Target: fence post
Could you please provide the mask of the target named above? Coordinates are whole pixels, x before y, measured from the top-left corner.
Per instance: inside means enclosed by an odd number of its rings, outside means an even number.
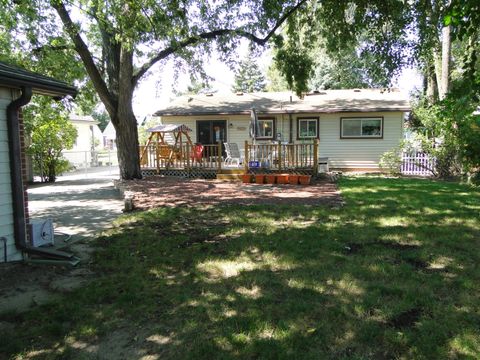
[[[317,139],[314,140],[313,149],[313,171],[314,175],[318,174],[318,154],[319,140]]]
[[[220,173],[221,169],[221,165],[223,156],[222,155],[222,145],[221,141],[218,141],[217,146],[217,168]]]
[[[245,174],[249,173],[248,172],[249,153],[249,145],[247,140],[245,141],[244,150],[244,162]]]
[[[279,140],[278,143],[278,152],[277,150],[278,158],[278,163],[279,171],[283,170],[282,169],[282,147],[281,140]]]

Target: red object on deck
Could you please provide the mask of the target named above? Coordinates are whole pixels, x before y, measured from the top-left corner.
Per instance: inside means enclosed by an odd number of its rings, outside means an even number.
[[[200,144],[196,144],[195,146],[194,144],[193,150],[191,156],[192,159],[196,161],[201,162],[203,155],[204,146]]]

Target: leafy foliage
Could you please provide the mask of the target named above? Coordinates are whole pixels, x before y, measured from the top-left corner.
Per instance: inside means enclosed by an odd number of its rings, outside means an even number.
[[[24,114],[25,130],[31,140],[31,144],[27,150],[34,162],[34,171],[42,177],[42,181],[55,182],[57,175],[69,169],[68,161],[62,158],[62,151],[73,147],[77,134],[77,130],[69,120],[67,111],[62,103],[55,102],[49,98],[37,97],[33,103],[24,109]]]
[[[469,96],[461,96],[457,93],[452,93],[445,100],[434,105],[427,105],[423,102],[419,102],[413,111],[411,122],[413,126],[420,134],[422,150],[429,154],[437,159],[437,175],[441,177],[466,176],[470,178],[480,171],[480,116],[475,112],[478,105],[472,102]]]
[[[289,19],[285,37],[280,39],[275,42],[277,66],[286,79],[290,87],[299,94],[307,90],[307,82],[313,77],[317,59],[315,52],[323,48],[330,59],[338,60],[340,65],[339,69],[345,69],[348,74],[348,66],[354,66],[358,68],[357,74],[368,69],[368,77],[354,79],[354,83],[386,84],[401,67],[406,64],[408,59],[405,55],[405,51],[409,46],[408,41],[409,27],[412,21],[412,15],[409,11],[409,5],[395,0],[342,2],[327,0],[320,3],[314,2],[310,3],[298,12],[296,18]],[[320,85],[327,81],[320,80]],[[345,85],[351,84],[349,79]]]
[[[232,92],[241,92],[248,93],[265,91],[266,87],[266,79],[254,58],[252,52],[249,52],[245,59],[241,61],[238,67],[235,72],[234,83],[232,87]]]
[[[403,147],[401,144],[400,146],[396,147],[391,150],[384,153],[381,157],[379,162],[379,166],[382,171],[394,176],[400,176],[401,174],[402,157]]]

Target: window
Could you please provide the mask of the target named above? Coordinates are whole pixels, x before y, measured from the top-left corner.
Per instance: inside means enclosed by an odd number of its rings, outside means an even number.
[[[297,138],[300,139],[318,138],[319,136],[319,118],[317,117],[313,117],[311,118],[298,118],[297,121]]]
[[[258,131],[257,138],[260,139],[273,139],[274,137],[274,118],[259,118],[258,121]]]
[[[383,117],[370,118],[341,118],[341,138],[383,138]]]

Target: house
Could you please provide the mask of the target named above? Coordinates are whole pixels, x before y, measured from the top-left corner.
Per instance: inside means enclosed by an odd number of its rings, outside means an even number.
[[[213,144],[219,142],[237,143],[243,149],[246,140],[251,143],[250,128],[252,109],[256,111],[258,118],[258,127],[256,138],[258,143],[269,143],[279,141],[291,144],[306,144],[318,139],[318,152],[320,157],[328,157],[331,168],[350,170],[376,170],[381,155],[399,144],[403,137],[404,114],[410,110],[408,97],[396,89],[352,89],[350,90],[328,90],[312,92],[301,98],[288,92],[187,95],[177,98],[167,106],[158,110],[155,114],[163,124],[184,124],[193,130],[191,134],[193,141],[203,144]]]
[[[70,151],[89,151],[102,145],[103,139],[102,132],[98,126],[99,122],[95,120],[90,116],[83,116],[72,114],[69,118],[70,122],[74,125],[77,130],[77,137],[75,141],[74,146]]]
[[[103,140],[103,144],[104,148],[111,150],[115,150],[116,148],[116,132],[112,122],[110,120],[106,127],[102,133]]]
[[[63,157],[69,161],[73,166],[82,166],[86,163],[90,164],[95,161],[94,156],[95,158],[94,150],[100,146],[103,142],[102,132],[98,126],[99,122],[95,120],[90,116],[83,116],[71,114],[69,118],[70,122],[74,125],[77,131],[77,136],[73,148],[62,152]]]
[[[69,254],[49,249],[35,248],[31,245],[27,229],[28,219],[28,212],[26,186],[26,167],[25,146],[23,128],[23,121],[21,115],[21,108],[29,102],[33,93],[60,98],[69,95],[76,96],[76,89],[63,82],[0,62],[0,250],[0,261],[6,262],[22,260],[26,254],[58,259],[70,258]]]

